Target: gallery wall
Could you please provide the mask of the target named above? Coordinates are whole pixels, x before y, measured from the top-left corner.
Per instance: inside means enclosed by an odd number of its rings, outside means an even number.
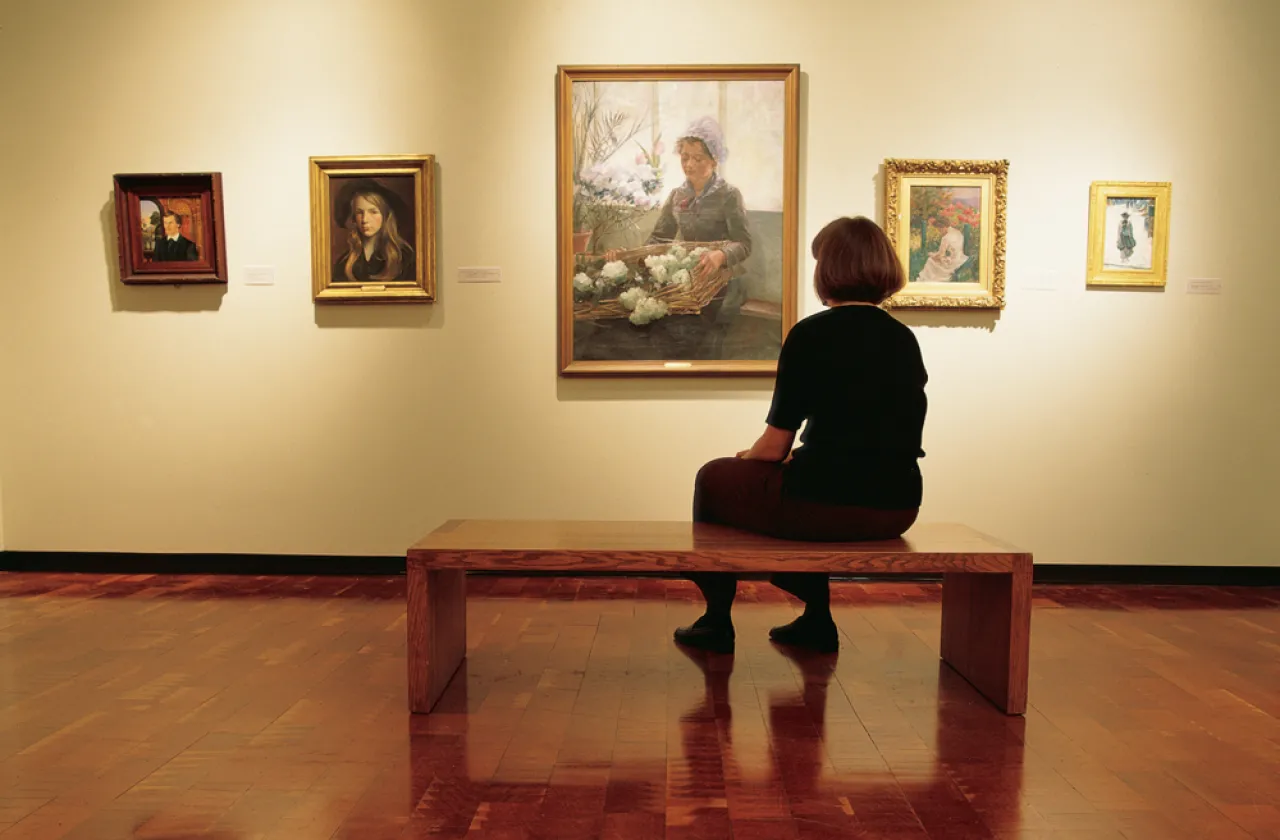
[[[1000,0],[971,3],[731,0],[673,3],[382,0],[360,4],[291,0],[166,6],[163,31],[184,34],[166,46],[155,10],[129,2],[6,3],[0,22],[0,184],[0,473],[4,547],[17,550],[394,555],[447,517],[686,518],[697,466],[748,445],[763,427],[771,379],[567,379],[556,377],[554,84],[557,64],[799,62],[801,70],[800,242],[836,215],[879,214],[878,168],[886,157],[1009,159],[1007,306],[1001,313],[897,312],[919,337],[930,373],[923,520],[965,522],[1030,549],[1041,563],[1277,564],[1280,518],[1274,515],[1280,448],[1275,314],[1280,298],[1273,242],[1280,59],[1271,43],[1280,15],[1272,1],[1085,0],[1068,6]],[[317,306],[311,302],[308,155],[435,154],[439,160],[439,301],[432,306]],[[222,171],[230,281],[226,288],[124,287],[116,281],[112,173]],[[1162,291],[1088,290],[1084,286],[1090,181],[1152,180],[1173,182],[1169,283]],[[500,284],[458,284],[458,266],[500,266]],[[801,315],[817,311],[807,253],[801,265]],[[271,266],[275,285],[244,285],[247,266]],[[1189,279],[1220,279],[1221,294],[1188,294]]]

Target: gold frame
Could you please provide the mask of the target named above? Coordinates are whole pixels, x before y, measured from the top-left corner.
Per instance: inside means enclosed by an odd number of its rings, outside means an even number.
[[[884,303],[885,308],[955,309],[1002,309],[1005,304],[1005,262],[1008,160],[943,160],[887,159],[884,164],[884,208],[885,230],[906,271],[910,272],[910,187],[918,185],[980,187],[982,191],[982,218],[994,220],[990,226],[984,224],[980,247],[982,280],[977,283],[911,283]]]
[[[1086,286],[1163,287],[1167,281],[1167,257],[1171,202],[1171,182],[1144,182],[1098,181],[1091,183],[1088,252]],[[1106,209],[1109,198],[1152,198],[1155,203],[1156,219],[1152,245],[1152,269],[1108,269],[1104,262],[1106,235]]]
[[[313,300],[319,303],[432,303],[436,296],[436,205],[433,155],[395,155],[391,156],[334,156],[309,158],[310,180]],[[417,262],[414,280],[370,283],[335,282],[332,277],[331,250],[331,211],[330,178],[335,175],[360,175],[370,177],[411,175],[414,179],[414,227]]]
[[[799,75],[799,64],[738,64],[730,65],[594,65],[558,66],[556,107],[557,237],[557,263],[558,373],[562,376],[584,375],[643,376],[733,375],[776,376],[777,360],[662,360],[574,361],[573,356],[574,318],[573,282],[574,264],[573,235],[573,110],[572,87],[575,82],[606,81],[663,81],[667,80],[722,81],[776,80],[784,82],[783,193],[781,270],[782,274],[781,328],[783,340],[796,321],[798,305]]]

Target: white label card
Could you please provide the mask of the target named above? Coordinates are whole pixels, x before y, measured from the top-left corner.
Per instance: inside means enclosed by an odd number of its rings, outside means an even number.
[[[246,266],[244,269],[244,283],[247,285],[274,285],[275,281],[275,270],[274,266]]]
[[[1198,294],[1217,295],[1222,293],[1222,283],[1221,279],[1213,278],[1194,278],[1188,280],[1186,290],[1187,294]]]
[[[458,267],[458,281],[464,283],[496,283],[501,281],[501,268],[494,266],[479,266],[475,267]]]
[[[1064,273],[1050,270],[1028,275],[1022,281],[1020,285],[1023,291],[1056,292],[1064,286]]]

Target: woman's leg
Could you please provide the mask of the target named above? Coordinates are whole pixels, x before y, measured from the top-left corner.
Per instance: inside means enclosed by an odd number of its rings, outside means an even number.
[[[787,538],[823,541],[856,541],[897,538],[915,522],[917,510],[884,510],[854,506],[837,506],[789,499],[785,504],[780,529]],[[804,613],[794,621],[771,629],[770,638],[777,642],[805,647],[827,653],[838,651],[838,632],[830,611],[829,575],[822,573],[777,573],[771,576],[771,583],[801,600],[805,606]]]
[[[706,602],[705,617],[709,620],[729,624],[732,605],[736,595],[737,576],[730,573],[700,573],[694,572],[683,575],[698,586]]]
[[[817,617],[830,616],[829,607],[830,601],[829,574],[820,572],[782,572],[771,575],[770,583],[804,602],[806,614],[811,614]]]
[[[733,458],[721,458],[707,463],[700,470],[695,480],[693,507],[693,521],[722,524],[755,531],[777,519],[781,465]],[[737,575],[730,573],[686,573],[685,577],[697,585],[706,601],[706,611],[694,624],[674,631],[676,640],[687,645],[727,652],[731,652],[735,643],[730,611],[736,594]]]

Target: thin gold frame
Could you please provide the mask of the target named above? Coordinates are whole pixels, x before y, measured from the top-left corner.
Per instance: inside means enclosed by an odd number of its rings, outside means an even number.
[[[1090,218],[1086,285],[1091,286],[1151,287],[1164,287],[1167,281],[1167,257],[1171,202],[1171,182],[1142,182],[1098,181],[1090,185]],[[1104,262],[1106,231],[1106,207],[1109,198],[1152,198],[1155,204],[1156,220],[1152,246],[1152,268],[1147,270],[1136,269],[1122,270],[1106,268]]]
[[[1008,160],[943,160],[887,159],[884,164],[884,206],[885,230],[906,270],[910,263],[910,188],[915,185],[978,186],[982,188],[982,218],[994,220],[990,226],[983,225],[980,248],[982,281],[974,284],[937,283],[933,284],[911,283],[883,304],[888,308],[955,309],[1002,309],[1005,304],[1005,248],[1006,236]]]
[[[777,361],[761,360],[699,360],[573,361],[573,208],[572,87],[574,82],[694,80],[723,81],[774,80],[784,82],[783,201],[782,240],[782,339],[795,323],[797,314],[798,232],[799,64],[737,64],[733,65],[607,65],[559,66],[557,77],[556,119],[557,203],[557,265],[558,371],[560,375],[664,376],[717,375],[775,376]]]
[[[323,303],[432,303],[436,297],[436,232],[434,155],[310,157],[310,177],[313,301]],[[414,179],[415,234],[417,257],[415,279],[411,281],[386,281],[375,283],[335,282],[332,277],[331,250],[331,208],[330,179],[332,175],[357,175],[370,177],[411,175]]]

